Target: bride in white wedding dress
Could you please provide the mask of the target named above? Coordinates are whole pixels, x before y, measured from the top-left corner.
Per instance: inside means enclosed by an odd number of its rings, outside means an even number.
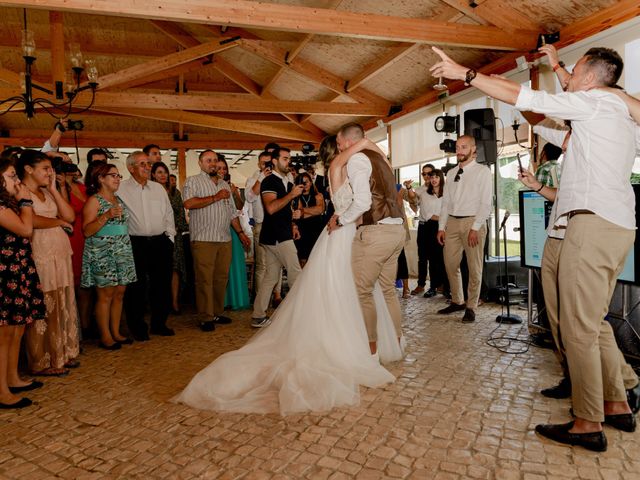
[[[381,365],[377,355],[371,355],[366,331],[351,270],[351,248],[356,229],[355,224],[348,224],[328,235],[326,228],[317,241],[305,267],[287,296],[271,318],[272,324],[259,332],[242,348],[222,355],[194,376],[186,388],[171,400],[199,409],[253,413],[279,413],[283,415],[308,411],[326,411],[335,407],[350,406],[359,404],[359,386],[378,387],[394,381],[395,377]],[[346,210],[352,201],[352,192],[346,174],[346,163],[349,157],[362,150],[378,148],[366,138],[336,157],[335,136],[324,139],[320,149],[320,157],[333,158],[329,174],[333,204],[338,215]],[[382,362],[400,360],[403,354],[381,292],[377,287],[375,294],[378,317],[378,351]]]

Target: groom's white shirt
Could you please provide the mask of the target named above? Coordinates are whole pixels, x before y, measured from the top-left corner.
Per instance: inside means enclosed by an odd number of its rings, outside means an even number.
[[[347,167],[347,180],[350,184],[353,192],[353,201],[344,213],[340,215],[340,221],[342,224],[353,223],[360,218],[360,216],[371,208],[372,201],[372,197],[369,184],[372,171],[371,163],[368,157],[362,153],[357,153],[348,160]]]

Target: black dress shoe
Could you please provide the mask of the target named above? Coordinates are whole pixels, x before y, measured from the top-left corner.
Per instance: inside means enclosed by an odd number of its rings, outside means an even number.
[[[205,332],[210,332],[215,330],[215,325],[214,321],[207,321],[206,322],[202,322],[199,326],[202,331]]]
[[[44,386],[44,383],[36,380],[32,380],[30,384],[22,386],[13,387],[9,387],[10,392],[15,394],[20,392],[31,391],[40,388]]]
[[[605,415],[604,423],[610,426],[619,430],[632,433],[636,431],[636,421],[634,413],[627,413],[625,414]]]
[[[462,323],[472,323],[476,321],[475,312],[471,309],[466,308],[465,311],[464,315],[462,318]]]
[[[33,402],[30,399],[22,397],[18,402],[12,404],[8,404],[0,403],[0,409],[19,409],[27,407],[32,405]]]
[[[559,384],[553,387],[547,388],[540,391],[542,395],[549,398],[560,399],[571,398],[571,382],[568,378],[564,377]]]
[[[629,406],[634,414],[637,414],[640,410],[640,383],[635,387],[626,391],[627,395],[627,401]]]
[[[143,342],[145,341],[149,341],[150,339],[149,334],[145,332],[143,333],[132,333],[133,338],[137,341]]]
[[[537,425],[535,428],[536,433],[554,441],[565,444],[579,446],[592,451],[603,452],[607,450],[607,440],[604,432],[578,433],[570,433],[569,431],[573,426],[573,421],[566,424],[555,424]]]
[[[437,311],[438,314],[448,314],[464,310],[466,309],[466,305],[464,304],[459,304],[451,303],[451,304],[444,308]]]
[[[103,349],[113,351],[122,349],[121,348],[121,344],[117,342],[115,342],[111,345],[105,345],[104,343],[100,342],[99,341],[98,346]]]
[[[221,325],[228,324],[232,323],[232,319],[228,317],[220,315],[214,318],[214,323]]]
[[[150,333],[154,335],[165,336],[173,336],[175,335],[175,331],[168,327],[164,326],[162,327],[152,328],[150,332]]]
[[[134,343],[134,340],[130,338],[126,338],[123,340],[116,341],[122,345],[130,345]]]
[[[423,298],[429,298],[433,297],[437,295],[437,291],[435,289],[431,288],[430,288],[423,294]]]

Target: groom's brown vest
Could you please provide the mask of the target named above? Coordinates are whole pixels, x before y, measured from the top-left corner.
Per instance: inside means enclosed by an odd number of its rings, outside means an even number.
[[[395,179],[391,168],[387,162],[379,153],[369,150],[365,150],[361,152],[369,158],[372,168],[372,172],[370,178],[370,188],[372,196],[372,204],[370,210],[364,213],[362,217],[362,225],[372,225],[376,224],[381,220],[388,217],[395,218],[404,218],[403,213],[397,202],[397,192]]]

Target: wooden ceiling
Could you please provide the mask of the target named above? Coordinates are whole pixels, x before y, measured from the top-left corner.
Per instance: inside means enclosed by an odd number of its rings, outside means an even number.
[[[94,108],[81,116],[86,129],[77,135],[80,146],[138,147],[153,142],[165,148],[195,148],[258,149],[271,139],[294,147],[304,142],[318,143],[326,133],[334,132],[341,124],[354,120],[372,127],[378,119],[387,120],[390,107],[401,106],[400,116],[437,100],[428,68],[436,61],[429,47],[436,43],[459,62],[492,73],[502,73],[515,67],[515,58],[533,50],[539,33],[561,31],[560,47],[640,15],[640,3],[636,0],[477,0],[475,9],[466,0],[272,0],[268,3],[243,0],[102,1],[88,0],[17,0],[0,3],[0,99],[20,93],[18,73],[24,68],[20,46],[20,33],[23,27],[23,8],[27,8],[28,28],[34,31],[37,46],[34,79],[49,88],[71,68],[66,54],[69,43],[79,43],[85,57],[95,59],[100,75]],[[48,135],[54,122],[44,111],[29,121],[21,111],[0,116],[1,144],[38,144]],[[464,88],[459,81],[448,84],[451,94]],[[89,101],[86,91],[78,103]]]

